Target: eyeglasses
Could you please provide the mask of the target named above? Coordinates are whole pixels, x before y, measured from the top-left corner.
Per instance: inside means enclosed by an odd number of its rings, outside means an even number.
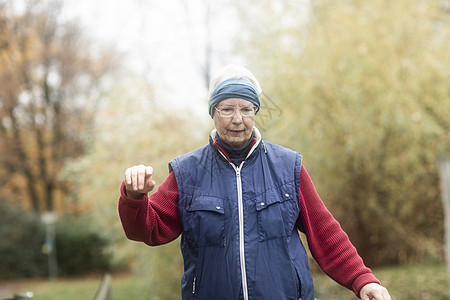
[[[231,106],[227,106],[215,107],[215,109],[219,114],[220,116],[225,117],[233,117],[238,109],[242,117],[248,117],[255,116],[256,112],[256,106],[251,105],[249,106],[237,107]]]

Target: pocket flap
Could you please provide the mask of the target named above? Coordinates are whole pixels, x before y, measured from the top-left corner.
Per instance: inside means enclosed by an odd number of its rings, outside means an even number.
[[[205,196],[200,196],[195,198],[194,198],[187,209],[187,211],[207,211],[216,212],[224,215],[223,199],[215,197]]]
[[[258,211],[262,210],[271,205],[275,203],[291,200],[294,198],[294,193],[293,193],[289,190],[291,189],[283,188],[284,187],[280,188],[269,190],[264,193],[257,198],[256,203],[256,207],[257,211]]]

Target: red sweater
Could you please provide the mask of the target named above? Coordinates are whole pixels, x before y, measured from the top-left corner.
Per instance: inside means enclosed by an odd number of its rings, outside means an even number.
[[[370,269],[366,267],[346,234],[325,206],[318,195],[309,175],[302,165],[300,179],[300,196],[301,214],[297,226],[307,237],[308,245],[312,255],[322,270],[338,283],[354,291],[358,297],[361,288],[368,283],[380,283],[372,273]],[[165,180],[151,196],[143,195],[142,199],[132,199],[126,196],[124,183],[122,183],[119,204],[119,213],[126,236],[132,240],[141,241],[152,246],[164,244],[174,240],[182,233],[178,213],[178,190],[175,176],[172,171]]]

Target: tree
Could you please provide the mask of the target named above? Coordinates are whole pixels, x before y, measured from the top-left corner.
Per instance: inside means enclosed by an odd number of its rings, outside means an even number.
[[[85,146],[82,137],[91,126],[96,106],[102,92],[102,78],[113,68],[116,54],[102,50],[95,51],[90,45],[75,21],[63,20],[60,13],[62,8],[61,1],[31,1],[25,1],[24,9],[19,9],[11,2],[1,2],[0,7],[0,171],[1,182],[0,190],[3,196],[30,208],[36,212],[45,210],[52,211],[58,203],[62,202],[70,187],[70,183],[60,179],[59,174],[66,160],[83,154]]]
[[[379,1],[318,1],[312,6],[307,25],[300,19],[295,20],[300,8],[287,1],[266,1],[243,13],[262,14],[248,18],[243,15],[242,20],[259,20],[245,25],[251,31],[242,44],[255,71],[262,80],[263,89],[283,109],[283,114],[266,133],[266,137],[271,138],[304,154],[304,164],[310,172],[323,199],[350,237],[367,263],[372,266],[393,263],[442,259],[443,214],[439,196],[437,162],[439,156],[450,151],[449,95],[450,63],[446,50],[449,46],[448,17],[439,5],[439,1]],[[259,26],[261,20],[269,26]]]

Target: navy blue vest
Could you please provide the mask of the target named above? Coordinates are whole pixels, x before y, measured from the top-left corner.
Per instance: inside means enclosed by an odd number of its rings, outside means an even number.
[[[310,300],[314,299],[312,278],[308,263],[308,259],[295,225],[300,213],[299,198],[299,179],[302,159],[301,155],[288,149],[262,140],[240,166],[235,166],[227,161],[220,151],[215,147],[210,138],[210,144],[175,159],[170,164],[170,168],[174,171],[178,185],[179,199],[179,215],[182,228],[181,248],[184,261],[184,272],[181,283],[183,299],[200,299],[204,300],[217,299],[231,300],[236,299],[277,299]]]

